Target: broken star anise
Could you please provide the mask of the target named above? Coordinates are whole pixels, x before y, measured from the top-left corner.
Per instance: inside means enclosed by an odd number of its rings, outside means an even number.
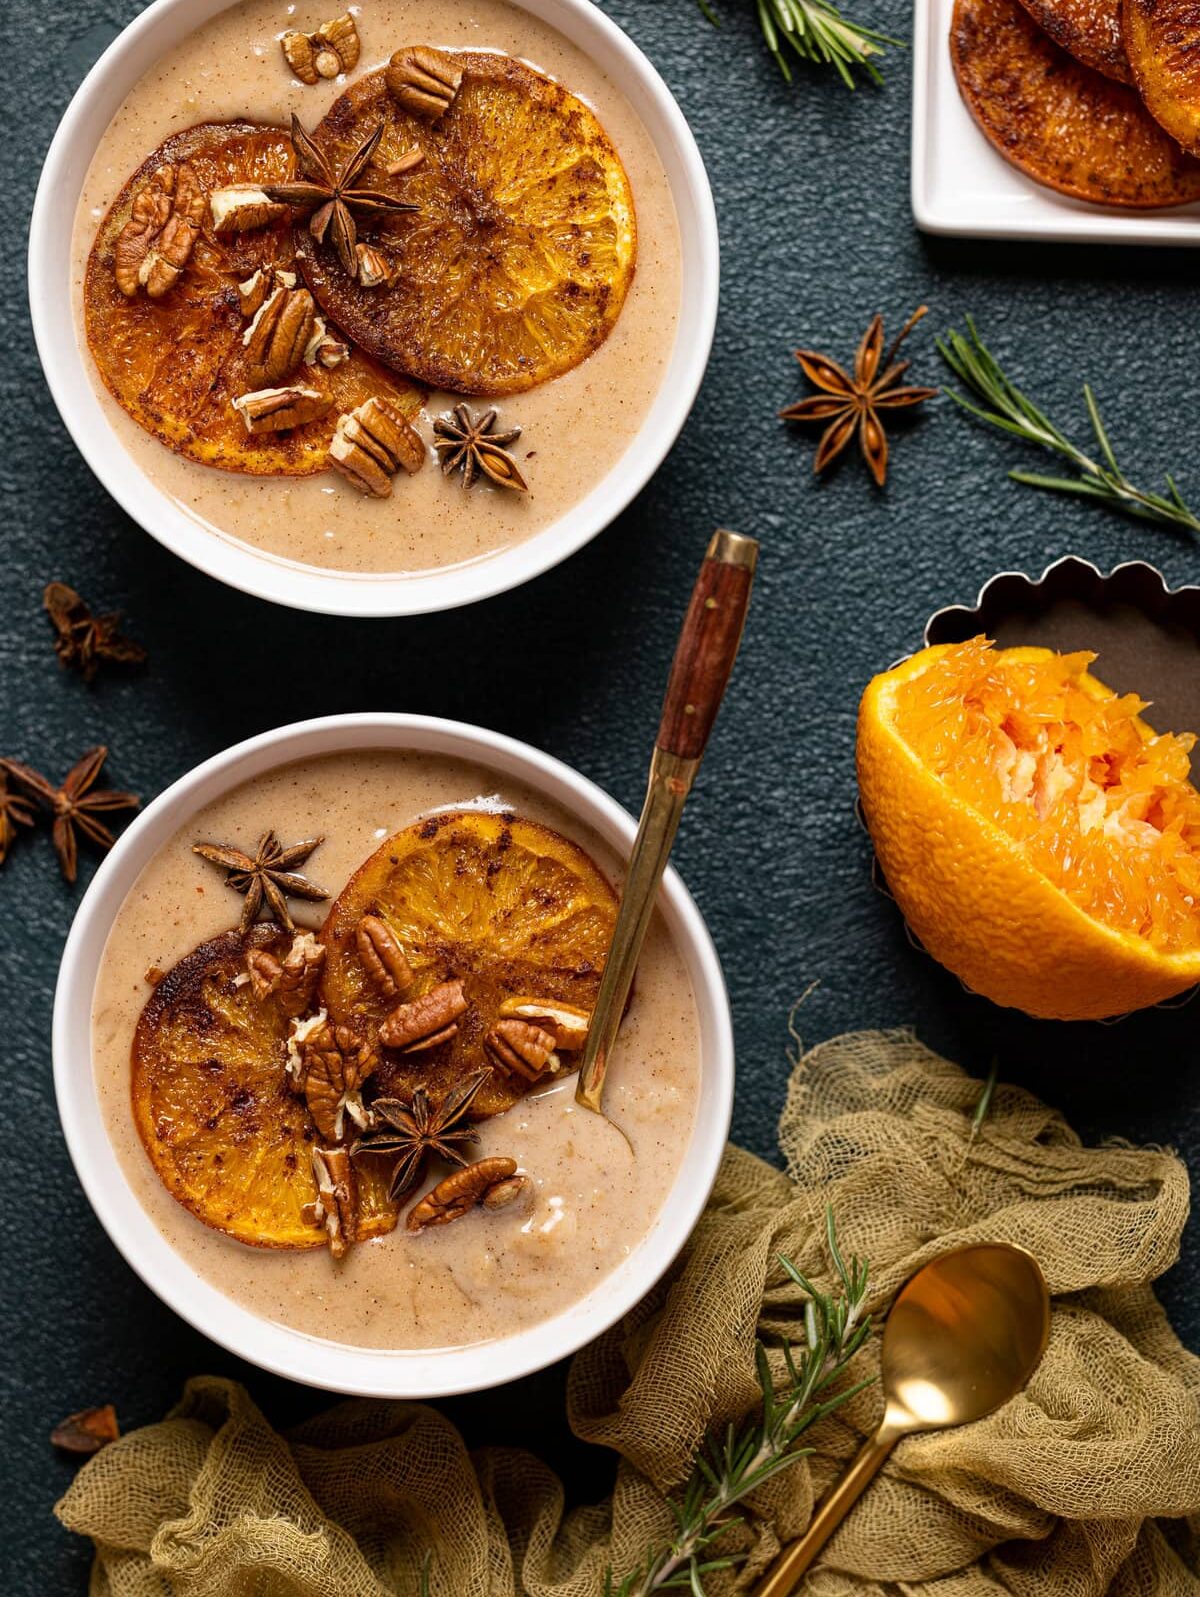
[[[146,649],[122,635],[119,629],[120,616],[117,612],[95,616],[77,592],[64,582],[52,581],[44,589],[43,603],[56,631],[54,647],[61,666],[79,668],[85,681],[92,682],[102,662],[110,662],[125,665],[140,665],[146,660]]]
[[[297,897],[312,901],[325,901],[329,896],[327,892],[293,871],[292,867],[304,863],[324,838],[318,837],[283,847],[272,830],[259,839],[254,857],[233,846],[204,843],[193,844],[193,852],[227,872],[226,885],[246,896],[238,929],[244,934],[257,920],[265,901],[271,919],[288,931],[296,930],[287,903],[288,897]]]
[[[10,787],[7,773],[0,769],[0,865],[4,862],[20,826],[31,827],[34,822],[33,810],[28,800]]]
[[[141,800],[134,794],[114,790],[96,789],[95,784],[109,752],[104,745],[85,752],[56,789],[41,773],[15,760],[0,760],[4,772],[39,800],[53,815],[52,836],[63,876],[71,884],[77,879],[78,831],[105,851],[113,846],[116,838],[106,825],[97,818],[100,814],[123,809],[137,809]]]
[[[901,345],[916,323],[928,312],[924,305],[914,312],[883,358],[883,327],[881,315],[874,316],[857,350],[853,378],[843,367],[822,354],[803,349],[794,352],[805,375],[822,393],[787,407],[779,413],[782,420],[827,423],[814,459],[814,471],[819,474],[841,454],[857,430],[862,452],[877,485],[884,486],[888,462],[888,442],[879,411],[913,406],[937,395],[934,388],[898,385],[910,362],[893,360]]]
[[[497,412],[494,408],[475,420],[465,403],[455,406],[452,416],[439,418],[434,423],[435,447],[445,476],[462,469],[464,488],[470,488],[480,471],[498,486],[525,492],[528,486],[507,446],[522,435],[519,427],[500,432],[493,431],[497,420]]]
[[[415,1090],[409,1103],[390,1098],[378,1098],[371,1104],[372,1128],[354,1143],[350,1151],[355,1158],[365,1155],[387,1156],[395,1160],[388,1195],[396,1202],[419,1181],[431,1155],[462,1167],[468,1162],[458,1150],[459,1144],[472,1145],[478,1136],[466,1120],[473,1101],[491,1072],[486,1068],[469,1076],[452,1089],[435,1109],[423,1087]]]
[[[310,212],[309,231],[319,243],[329,237],[344,271],[352,278],[358,272],[356,215],[373,216],[411,211],[418,207],[376,190],[355,188],[355,183],[370,162],[385,128],[381,121],[339,165],[316,144],[293,113],[291,135],[301,178],[264,188],[269,200],[284,203],[298,210]]]

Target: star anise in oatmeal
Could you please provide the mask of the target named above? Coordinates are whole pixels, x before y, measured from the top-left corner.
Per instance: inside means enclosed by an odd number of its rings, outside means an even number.
[[[116,612],[96,616],[71,586],[59,581],[51,581],[44,590],[43,603],[56,632],[54,647],[61,666],[78,668],[86,682],[92,682],[102,663],[109,662],[125,665],[140,665],[146,660],[146,649],[126,637],[119,630],[121,615]]]
[[[356,216],[372,217],[414,210],[418,208],[380,191],[355,186],[374,155],[385,127],[381,121],[342,162],[337,163],[316,144],[293,113],[291,135],[300,177],[287,183],[265,187],[269,199],[310,213],[309,232],[319,243],[329,237],[344,271],[353,278],[358,270]]]
[[[390,1198],[396,1202],[420,1180],[431,1155],[462,1167],[468,1162],[458,1150],[461,1145],[474,1145],[477,1135],[467,1120],[474,1099],[491,1072],[485,1068],[466,1078],[450,1091],[440,1105],[434,1106],[423,1088],[416,1089],[408,1103],[392,1098],[377,1098],[371,1105],[372,1127],[350,1149],[355,1159],[369,1154],[394,1159],[389,1191]]]
[[[324,839],[319,837],[286,846],[281,845],[273,830],[260,837],[254,857],[233,846],[204,843],[193,844],[193,852],[227,872],[226,884],[246,897],[238,929],[244,934],[258,919],[265,901],[268,917],[288,931],[296,930],[286,901],[290,896],[318,902],[329,898],[327,892],[293,870],[294,866],[303,864]]]
[[[853,378],[843,367],[826,356],[808,349],[794,352],[807,379],[823,392],[788,407],[779,413],[782,420],[826,423],[814,461],[814,471],[819,474],[841,454],[857,431],[864,458],[878,486],[885,485],[888,461],[888,441],[879,412],[913,406],[937,395],[934,388],[899,385],[910,363],[893,359],[905,339],[928,309],[923,305],[915,311],[883,357],[883,318],[874,316],[857,350]]]
[[[519,427],[496,432],[497,410],[491,409],[476,420],[465,404],[458,404],[450,416],[437,419],[434,423],[434,444],[444,475],[450,475],[457,470],[462,470],[464,488],[470,488],[480,473],[498,486],[526,492],[528,485],[508,447],[522,435]]]
[[[138,808],[140,801],[136,795],[116,790],[98,789],[94,786],[109,752],[105,746],[98,746],[84,754],[71,769],[57,788],[33,768],[14,760],[0,760],[0,768],[48,809],[53,816],[52,835],[63,876],[71,884],[77,879],[78,833],[82,834],[103,850],[111,848],[115,842],[114,835],[98,816],[108,812]]]

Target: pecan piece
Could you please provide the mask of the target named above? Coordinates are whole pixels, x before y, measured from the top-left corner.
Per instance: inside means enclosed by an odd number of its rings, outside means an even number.
[[[347,13],[330,21],[323,22],[317,30],[317,36],[326,47],[326,53],[331,52],[337,57],[339,70],[349,72],[357,65],[360,53],[360,42],[354,19],[351,14]],[[317,70],[321,74],[321,66],[318,59]],[[336,76],[336,72],[328,75]]]
[[[327,1023],[327,1013],[324,1008],[305,1018],[293,1017],[286,1045],[285,1071],[288,1084],[297,1095],[302,1095],[305,1087],[305,1049],[310,1040],[320,1034]]]
[[[485,1203],[496,1188],[509,1188],[501,1203],[510,1201],[518,1195],[520,1188],[511,1191],[511,1185],[517,1173],[516,1161],[507,1157],[489,1157],[451,1173],[421,1198],[409,1212],[406,1222],[407,1229],[416,1232],[431,1226],[447,1224],[461,1217],[481,1203]]]
[[[55,1426],[50,1435],[51,1444],[56,1448],[79,1455],[92,1455],[119,1438],[120,1433],[115,1410],[111,1403],[74,1413]]]
[[[262,389],[242,395],[232,401],[233,408],[241,415],[248,433],[253,434],[286,430],[323,417],[331,407],[332,399],[321,391],[301,386]]]
[[[459,1019],[469,1008],[461,980],[452,980],[439,985],[415,1000],[398,1006],[384,1019],[379,1031],[379,1040],[386,1046],[407,1053],[425,1051],[449,1040],[457,1033]]]
[[[193,170],[186,162],[177,168],[170,164],[161,165],[134,198],[129,219],[119,234],[114,249],[114,273],[119,292],[132,299],[141,287],[150,298],[161,298],[175,285],[190,257],[204,218],[206,206],[205,195]]]
[[[356,946],[359,958],[369,978],[384,998],[396,998],[411,986],[413,974],[405,953],[394,933],[380,917],[366,914],[360,919],[356,932]]]
[[[349,357],[350,349],[348,344],[330,333],[324,318],[315,316],[313,332],[304,353],[304,364],[311,365],[319,364],[328,370],[340,364]]]
[[[358,1203],[356,1179],[347,1149],[338,1147],[312,1149],[312,1167],[318,1190],[318,1198],[312,1210],[312,1217],[316,1223],[324,1225],[331,1254],[336,1259],[342,1258],[358,1237]]]
[[[270,273],[260,266],[249,278],[238,283],[239,306],[243,316],[253,318],[264,302],[270,286]]]
[[[332,79],[343,71],[350,72],[357,63],[360,53],[360,43],[353,17],[348,13],[324,23],[313,33],[289,32],[281,37],[280,42],[285,59],[296,77],[309,86],[315,85],[320,79]]]
[[[513,1017],[531,1022],[542,1030],[551,1034],[557,1047],[570,1051],[581,1049],[586,1040],[591,1018],[589,1011],[564,1002],[523,996],[505,999],[500,1006],[499,1013],[501,1017]]]
[[[332,1027],[326,1024],[307,1039],[303,1048],[304,1093],[306,1104],[319,1133],[326,1140],[340,1143],[344,1136],[347,1115],[361,1131],[369,1124],[369,1117],[361,1098],[361,1087],[379,1065],[379,1054],[372,1045],[362,1042],[347,1026]]]
[[[302,932],[294,936],[287,954],[282,961],[268,949],[250,949],[246,959],[247,974],[256,998],[264,1001],[274,995],[283,1014],[291,1018],[298,1018],[311,1009],[325,964],[326,949],[311,932]]]
[[[357,278],[362,287],[371,288],[390,285],[392,273],[392,263],[389,257],[376,246],[365,242],[359,242],[356,246],[357,268]]]
[[[463,81],[463,70],[454,56],[427,46],[412,46],[396,51],[392,56],[385,74],[388,89],[400,108],[413,115],[431,122],[439,121],[450,109]]]
[[[500,1019],[485,1039],[484,1048],[489,1057],[506,1076],[519,1075],[530,1081],[536,1081],[544,1075],[555,1073],[562,1065],[555,1051],[555,1039],[551,1033],[526,1020],[514,1017]]]
[[[328,463],[361,492],[383,498],[392,493],[392,476],[401,468],[411,475],[420,469],[426,458],[426,448],[420,436],[391,402],[380,396],[374,396],[339,418],[329,450]]]
[[[280,40],[281,48],[287,64],[298,79],[311,87],[319,81],[315,63],[317,53],[310,35],[294,31],[284,34]]]
[[[316,321],[315,302],[308,290],[287,288],[281,284],[262,304],[243,336],[249,373],[255,381],[280,384],[302,363],[315,331]]]
[[[275,223],[289,214],[289,208],[281,203],[272,201],[261,188],[251,184],[237,184],[214,190],[209,196],[209,209],[213,231],[219,235],[252,230]]]

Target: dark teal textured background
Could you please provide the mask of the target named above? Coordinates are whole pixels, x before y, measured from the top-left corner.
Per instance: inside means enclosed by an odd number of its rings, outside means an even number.
[[[811,479],[812,440],[775,422],[776,409],[806,392],[790,352],[800,342],[848,359],[869,316],[880,308],[893,328],[922,300],[932,313],[911,341],[915,381],[939,380],[932,336],[969,313],[1037,395],[1082,430],[1079,381],[1092,380],[1132,472],[1148,480],[1171,468],[1197,502],[1194,255],[925,240],[913,229],[908,205],[910,60],[890,53],[884,87],[847,94],[834,78],[804,71],[789,89],[759,46],[748,0],[724,0],[725,28],[711,31],[687,0],[607,0],[605,7],[659,66],[696,132],[716,190],[724,254],[720,326],[705,387],[677,448],[630,512],[577,557],[526,589],[462,613],[372,625],[293,615],[231,592],[179,562],[129,522],[97,486],[61,426],[41,380],[25,313],[24,232],[39,164],[69,96],[101,48],[140,8],[130,0],[74,0],[30,13],[31,55],[6,87],[7,225],[0,234],[2,337],[0,749],[60,775],[86,746],[109,742],[112,781],[150,798],[197,761],[252,733],[305,715],[390,708],[462,717],[525,739],[576,766],[636,809],[676,630],[708,532],[722,522],[762,539],[760,576],[739,667],[676,856],[713,930],[730,983],[740,1056],[735,1136],[770,1157],[785,1078],[789,1003],[818,978],[801,1020],[810,1042],[856,1026],[906,1024],[980,1075],[990,1060],[1067,1111],[1083,1134],[1168,1142],[1200,1163],[1200,1098],[1195,1071],[1195,1008],[1143,1016],[1114,1027],[1034,1024],[970,997],[907,943],[894,909],[871,889],[868,845],[854,818],[852,748],[856,700],[868,676],[917,643],[926,616],[1006,567],[1033,570],[1069,550],[1106,565],[1136,555],[1158,562],[1174,582],[1200,581],[1200,549],[1190,540],[1012,486],[1004,477],[1022,449],[973,427],[942,399],[898,431],[888,489],[877,493],[854,457],[822,486]],[[112,1399],[126,1428],[160,1416],[193,1371],[237,1372],[279,1422],[326,1400],[244,1368],[173,1318],[118,1258],[81,1196],[60,1138],[51,1089],[49,1026],[57,959],[79,894],[60,883],[45,834],[19,844],[0,877],[4,960],[2,1406],[5,1506],[0,1585],[12,1597],[84,1591],[88,1550],[59,1529],[49,1509],[72,1473],[45,1440],[52,1423],[76,1407]],[[39,594],[51,576],[124,611],[152,654],[148,672],[86,685],[57,671]],[[604,1491],[612,1461],[571,1441],[560,1419],[561,1371],[522,1386],[446,1405],[473,1438],[523,1439],[565,1467],[578,1498]],[[1200,1229],[1194,1223],[1162,1293],[1183,1337],[1200,1350]],[[900,0],[858,0],[863,18],[907,36],[910,14]]]

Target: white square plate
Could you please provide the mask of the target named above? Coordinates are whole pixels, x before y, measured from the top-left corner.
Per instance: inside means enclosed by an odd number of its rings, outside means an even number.
[[[1176,209],[1140,212],[1087,204],[1038,185],[1002,159],[977,127],[960,96],[951,61],[948,42],[953,0],[915,0],[911,195],[914,218],[919,228],[935,234],[1118,244],[1200,244],[1200,203]]]

